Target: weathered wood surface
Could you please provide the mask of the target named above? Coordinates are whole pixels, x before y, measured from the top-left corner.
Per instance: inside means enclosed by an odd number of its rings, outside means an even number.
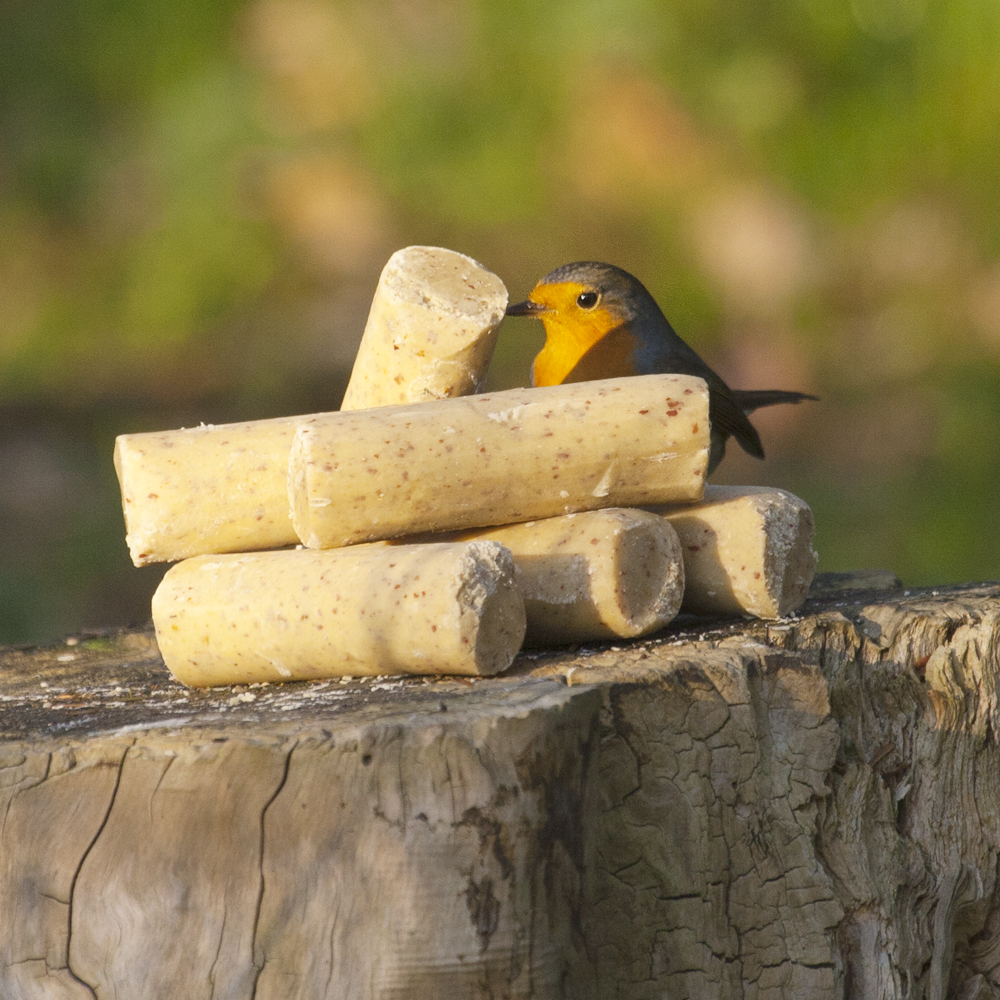
[[[638,998],[1000,998],[1000,761],[998,708],[1000,585],[927,591],[817,593],[796,618],[778,623],[682,620],[651,640],[522,656],[505,678],[473,682],[378,681],[189,691],[169,680],[148,632],[115,634],[56,648],[0,650],[0,999],[197,998]]]

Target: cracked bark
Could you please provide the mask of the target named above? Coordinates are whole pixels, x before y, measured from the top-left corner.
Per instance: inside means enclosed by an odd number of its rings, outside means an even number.
[[[934,594],[849,594],[813,600],[795,622],[682,622],[657,638],[593,650],[524,656],[507,677],[471,684],[409,682],[381,692],[364,683],[257,688],[253,704],[236,700],[241,690],[190,693],[169,682],[147,633],[122,633],[68,665],[55,659],[66,648],[0,652],[0,999],[177,998],[216,1000],[491,998],[869,998],[992,1000],[1000,999],[1000,632],[1000,588],[968,586]]]
[[[265,824],[268,811],[284,787],[287,781],[292,755],[295,749],[295,742],[285,753],[280,781],[261,811],[260,816],[259,845],[259,886],[251,933],[251,953],[255,967],[251,1000],[255,1000],[260,976],[266,963],[266,955],[260,954],[261,950],[258,943],[258,931],[261,910],[266,885],[264,867],[266,829]]]
[[[73,980],[85,987],[89,995],[96,998],[93,984],[87,981],[76,971],[72,968],[74,903],[76,899],[76,891],[81,871],[106,826],[111,815],[120,785],[123,766],[128,751],[126,747],[118,758],[115,774],[114,784],[110,792],[106,811],[92,838],[87,846],[74,870],[70,885],[69,897],[67,903],[67,930],[66,951],[68,959],[67,971]],[[49,760],[51,764],[51,754]]]

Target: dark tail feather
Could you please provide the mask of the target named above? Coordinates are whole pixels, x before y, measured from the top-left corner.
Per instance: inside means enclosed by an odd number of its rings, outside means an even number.
[[[732,394],[736,402],[745,414],[749,414],[760,408],[778,404],[790,404],[797,403],[807,400],[818,400],[816,396],[799,392],[779,390],[744,390],[732,389]]]

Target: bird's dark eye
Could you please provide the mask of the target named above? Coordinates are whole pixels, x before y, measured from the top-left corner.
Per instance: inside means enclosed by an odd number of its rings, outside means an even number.
[[[585,309],[593,308],[597,304],[599,296],[597,292],[589,291],[580,294],[577,299],[577,305]]]

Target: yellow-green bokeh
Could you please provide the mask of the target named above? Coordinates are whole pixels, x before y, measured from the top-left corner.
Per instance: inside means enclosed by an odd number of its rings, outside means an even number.
[[[1000,59],[1000,7],[990,0],[787,0],[776,2],[555,0],[545,5],[481,0],[59,0],[9,0],[0,14],[0,641],[27,641],[142,614],[156,573],[127,566],[109,447],[116,432],[337,406],[380,267],[395,248],[416,242],[450,246],[483,260],[521,298],[541,274],[572,259],[605,259],[633,271],[650,287],[677,328],[734,386],[814,391],[822,402],[758,415],[768,460],[758,464],[732,449],[717,479],[778,484],[804,496],[816,511],[822,570],[884,566],[912,585],[1000,577]],[[489,381],[494,388],[525,383],[541,332],[523,320],[507,322]]]

